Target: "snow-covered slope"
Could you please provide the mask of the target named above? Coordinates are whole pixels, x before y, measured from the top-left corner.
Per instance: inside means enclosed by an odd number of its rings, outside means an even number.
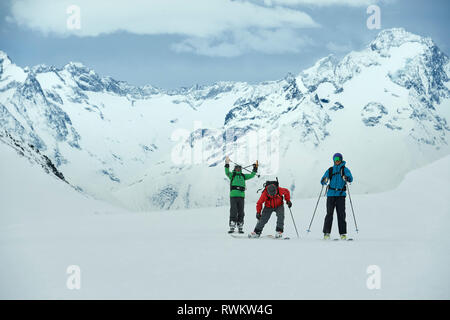
[[[450,220],[448,183],[450,155],[407,175],[404,181],[394,190],[373,195],[352,195],[353,202],[360,232],[355,235],[350,208],[348,208],[348,229],[353,242],[325,242],[321,239],[321,228],[325,212],[325,199],[321,200],[311,234],[305,233],[316,199],[294,199],[292,208],[301,237],[297,240],[290,216],[286,216],[286,233],[293,238],[287,241],[263,239],[233,239],[227,233],[228,208],[224,207],[141,213],[132,213],[111,208],[107,205],[85,197],[57,178],[50,176],[8,147],[1,143],[0,151],[7,166],[0,166],[0,202],[2,206],[0,229],[0,299],[97,299],[106,298],[143,299],[427,299],[450,299],[448,266],[450,262],[448,251],[450,243],[447,230]],[[81,273],[81,290],[70,290],[66,288],[67,268],[72,265],[80,266]],[[367,268],[375,264],[381,272],[381,289],[369,290],[366,284],[369,276]],[[254,204],[247,201],[245,230],[250,232],[256,221],[253,214]],[[263,234],[274,233],[275,221],[273,216]],[[336,225],[332,234],[336,235]]]
[[[31,227],[36,223],[42,222],[48,219],[61,219],[70,225],[70,219],[78,215],[82,217],[90,216],[98,210],[117,212],[116,208],[106,203],[100,202],[80,193],[66,182],[61,174],[47,157],[29,146],[24,145],[8,136],[0,134],[0,152],[2,159],[2,166],[0,166],[0,200],[1,206],[0,223],[3,227],[2,231],[9,230],[19,230],[23,223]]]
[[[16,139],[32,145],[48,156],[70,184],[91,195],[134,210],[168,209],[223,205],[228,201],[228,185],[223,174],[222,164],[226,153],[236,161],[248,164],[259,158],[263,177],[277,177],[299,197],[309,197],[317,194],[317,182],[329,164],[333,152],[342,152],[356,178],[355,193],[378,192],[394,188],[409,171],[449,154],[448,144],[450,107],[449,79],[450,71],[449,59],[430,39],[409,33],[402,29],[383,30],[364,50],[349,53],[340,62],[332,56],[321,59],[312,67],[296,75],[288,74],[284,79],[252,85],[239,82],[222,82],[209,86],[197,86],[168,91],[149,86],[135,87],[108,77],[102,77],[81,63],[70,63],[62,68],[43,66],[22,69],[14,65],[4,52],[0,54],[0,125]],[[248,199],[254,201],[257,195],[254,191],[263,183],[255,179],[249,183]]]

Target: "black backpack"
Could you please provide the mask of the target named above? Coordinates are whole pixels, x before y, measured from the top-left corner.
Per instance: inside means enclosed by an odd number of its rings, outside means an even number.
[[[267,186],[272,184],[276,186],[278,191],[279,183],[278,178],[276,178],[276,181],[268,181],[270,180],[266,181],[263,185],[263,188],[257,190],[257,193],[262,190],[266,188]]]

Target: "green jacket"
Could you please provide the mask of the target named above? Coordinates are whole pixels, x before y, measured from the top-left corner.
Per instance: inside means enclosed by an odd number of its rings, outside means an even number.
[[[244,187],[245,189],[245,180],[248,180],[252,178],[256,175],[256,174],[255,170],[249,174],[245,174],[241,173],[236,174],[231,184],[233,186]],[[244,198],[245,197],[245,193],[244,191],[236,190],[230,190],[230,197],[240,197]],[[235,171],[230,172],[229,167],[229,165],[225,165],[225,175],[231,180]]]

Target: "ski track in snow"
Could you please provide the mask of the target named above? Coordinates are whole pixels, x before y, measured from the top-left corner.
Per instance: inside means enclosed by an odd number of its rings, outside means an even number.
[[[449,156],[410,173],[397,189],[388,192],[368,195],[351,195],[360,233],[355,235],[351,208],[347,199],[347,217],[349,236],[356,240],[351,242],[321,240],[321,230],[325,212],[325,198],[321,200],[310,235],[306,231],[317,199],[294,200],[292,209],[301,238],[297,239],[289,212],[286,216],[286,235],[292,238],[288,241],[242,241],[227,235],[228,207],[140,213],[132,213],[86,197],[29,163],[5,145],[0,145],[4,165],[0,166],[0,184],[2,209],[0,219],[0,299],[7,299],[245,299],[450,299],[449,255],[448,250],[450,243],[446,230],[450,222],[448,183],[450,160]],[[66,270],[69,265],[78,265],[81,269],[81,290],[66,289]],[[366,285],[368,268],[371,264],[381,267],[381,290],[369,290]],[[249,233],[255,225],[254,203],[247,202],[245,229]],[[266,235],[274,232],[276,216],[272,216],[264,231]],[[336,219],[333,225],[332,238],[337,236]]]

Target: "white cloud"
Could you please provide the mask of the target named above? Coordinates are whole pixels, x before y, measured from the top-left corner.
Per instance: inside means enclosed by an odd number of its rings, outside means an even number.
[[[220,37],[216,39],[212,38],[202,38],[196,37],[188,38],[179,43],[173,45],[173,49],[179,52],[191,52],[203,55],[227,57],[232,57],[240,55],[250,51],[255,51],[270,54],[292,53],[299,52],[307,45],[312,45],[313,41],[309,38],[302,35],[294,30],[282,28],[274,30],[254,30],[252,31],[242,30],[232,33],[226,37]]]
[[[181,35],[186,38],[172,47],[178,51],[186,51],[209,55],[235,56],[250,50],[272,53],[292,51],[297,52],[305,43],[305,39],[298,38],[298,29],[317,27],[319,26],[308,14],[296,9],[277,6],[269,7],[244,0],[233,1],[229,0],[133,0],[121,1],[99,0],[17,0],[12,3],[10,20],[22,26],[48,34],[65,36],[75,34],[79,36],[94,36],[122,31],[138,34],[166,34]],[[74,4],[80,7],[81,30],[69,30],[66,25],[67,17],[66,8]]]
[[[242,55],[243,51],[239,44],[228,41],[215,41],[214,39],[208,38],[191,37],[184,40],[178,43],[173,44],[172,47],[175,51],[180,52],[191,52],[196,53],[202,55],[213,56],[228,57],[232,57]]]
[[[334,42],[329,42],[326,44],[326,48],[332,52],[337,52],[341,53],[342,52],[346,53],[351,51],[353,49],[351,45],[349,44],[338,44]]]
[[[368,6],[372,4],[383,2],[388,2],[393,0],[257,0],[264,3],[268,6],[275,5],[279,5],[292,6],[303,5],[323,7],[326,6],[340,6],[361,7]]]

